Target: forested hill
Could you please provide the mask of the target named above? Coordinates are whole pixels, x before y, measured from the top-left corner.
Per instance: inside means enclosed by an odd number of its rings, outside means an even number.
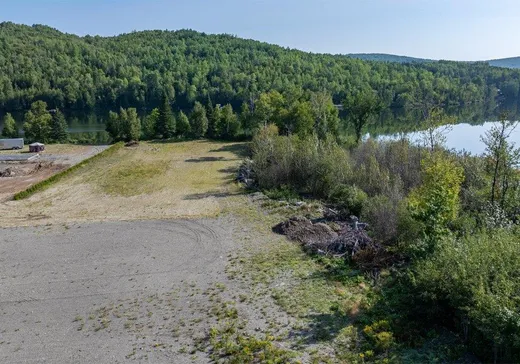
[[[349,57],[308,53],[226,35],[208,35],[188,30],[174,31],[144,31],[112,37],[77,37],[42,25],[30,26],[0,23],[0,111],[26,109],[34,99],[44,100],[52,107],[80,109],[98,107],[116,108],[120,106],[149,107],[157,105],[163,93],[174,99],[178,108],[189,108],[197,100],[207,103],[209,97],[215,103],[239,105],[244,101],[254,101],[261,92],[275,89],[288,96],[300,93],[302,89],[313,91],[325,90],[332,94],[335,103],[340,103],[349,94],[359,89],[373,88],[387,105],[404,106],[412,99],[441,97],[450,103],[467,103],[496,98],[498,88],[507,98],[518,99],[520,71],[490,67],[487,63],[470,64],[454,62],[438,62],[422,64],[405,64],[363,61]]]

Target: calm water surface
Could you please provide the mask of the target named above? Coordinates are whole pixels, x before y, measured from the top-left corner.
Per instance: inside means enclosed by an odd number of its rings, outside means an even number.
[[[445,134],[446,140],[446,147],[449,149],[453,149],[459,151],[465,150],[475,155],[479,155],[485,152],[485,146],[481,139],[481,137],[495,125],[498,123],[495,122],[485,122],[481,125],[473,125],[466,123],[457,124],[452,126],[450,131]],[[422,134],[419,130],[418,132],[412,132],[404,133],[408,139],[415,143],[422,143]],[[520,125],[510,134],[510,141],[515,143],[517,147],[520,147]],[[375,139],[384,140],[398,139],[402,136],[398,133],[394,133],[393,134],[379,135]]]

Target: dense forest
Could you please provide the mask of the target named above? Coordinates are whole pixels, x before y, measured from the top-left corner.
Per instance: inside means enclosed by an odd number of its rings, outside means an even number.
[[[286,97],[297,90],[324,91],[331,95],[334,103],[338,104],[359,90],[373,89],[385,105],[396,107],[406,106],[418,100],[438,99],[447,104],[465,104],[494,99],[500,95],[517,103],[520,86],[520,71],[492,67],[485,63],[439,62],[420,64],[404,64],[364,61],[345,56],[313,54],[227,35],[209,35],[189,30],[136,32],[113,37],[86,36],[82,37],[63,33],[43,25],[27,26],[7,22],[0,24],[0,109],[4,111],[27,110],[35,100],[45,101],[50,108],[71,109],[89,109],[100,107],[117,110],[121,107],[152,108],[158,106],[165,94],[178,110],[191,110],[196,101],[207,104],[208,100],[215,104],[230,104],[237,110],[245,101],[253,106],[260,94],[270,91],[278,91]]]

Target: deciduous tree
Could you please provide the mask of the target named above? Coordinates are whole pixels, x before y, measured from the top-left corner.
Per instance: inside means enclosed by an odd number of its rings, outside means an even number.
[[[10,113],[7,113],[4,118],[4,126],[2,130],[2,134],[1,135],[6,138],[16,138],[19,136],[18,129],[16,123],[14,119]]]
[[[201,138],[205,136],[208,128],[208,119],[206,115],[206,111],[204,107],[200,102],[196,102],[194,106],[193,110],[190,116],[190,125],[192,134],[197,138]]]
[[[44,143],[48,142],[50,134],[52,117],[47,110],[47,104],[42,101],[37,101],[31,104],[31,110],[26,113],[25,118],[24,126],[23,126],[26,138],[30,141],[36,141]]]
[[[365,89],[356,92],[351,96],[350,96],[345,99],[344,106],[348,113],[348,119],[351,123],[354,129],[357,143],[361,140],[363,129],[369,124],[373,117],[377,115],[382,109],[382,104],[375,92],[371,89]]]

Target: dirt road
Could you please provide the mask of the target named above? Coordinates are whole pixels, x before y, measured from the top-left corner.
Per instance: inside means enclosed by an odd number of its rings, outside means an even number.
[[[80,225],[25,228],[9,228],[0,230],[2,241],[0,245],[0,322],[0,363],[115,363],[147,360],[154,363],[187,363],[208,361],[200,355],[195,359],[183,349],[185,337],[201,336],[208,328],[207,309],[201,308],[209,301],[201,293],[223,279],[227,253],[232,243],[228,232],[232,230],[227,220],[207,220],[144,221],[126,222],[94,223]],[[193,330],[182,335],[177,331],[184,329]]]

